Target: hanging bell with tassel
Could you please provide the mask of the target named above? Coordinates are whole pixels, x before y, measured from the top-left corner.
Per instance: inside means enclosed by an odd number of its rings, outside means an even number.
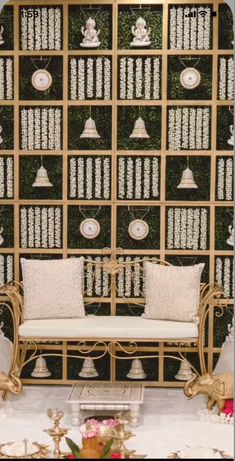
[[[85,121],[85,123],[83,132],[80,136],[80,138],[100,138],[100,136],[98,132],[97,133],[96,124],[94,120],[93,120],[91,116]]]
[[[37,358],[34,370],[33,371],[31,374],[32,377],[37,378],[46,378],[51,376],[51,374],[47,367],[46,361],[44,357],[41,356]]]
[[[52,183],[49,181],[48,174],[46,169],[43,165],[43,160],[41,156],[41,165],[37,172],[36,178],[34,183],[33,183],[32,187],[53,187]]]
[[[133,130],[129,138],[141,138],[143,139],[150,138],[149,134],[148,134],[146,129],[144,120],[139,116],[138,119],[136,119]]]
[[[180,381],[187,381],[193,378],[194,374],[192,371],[190,364],[187,360],[181,361],[179,369],[176,375],[175,374],[175,379],[179,380]]]
[[[84,360],[83,365],[81,371],[77,375],[83,378],[91,378],[98,377],[98,373],[95,367],[93,359],[87,358],[85,359]]]
[[[143,369],[141,360],[139,359],[133,359],[132,362],[131,367],[127,375],[126,374],[127,378],[132,379],[145,379],[147,375],[145,373]]]
[[[194,179],[192,170],[189,167],[189,160],[187,156],[187,167],[183,171],[180,183],[178,184],[177,189],[197,189],[198,187],[195,182]]]

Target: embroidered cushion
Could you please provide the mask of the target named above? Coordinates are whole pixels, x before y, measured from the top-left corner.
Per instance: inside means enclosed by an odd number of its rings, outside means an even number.
[[[75,258],[56,260],[29,260],[21,258],[23,278],[24,296],[24,319],[50,319],[83,318],[85,315],[83,296],[83,279],[84,257]]]
[[[166,266],[145,262],[145,279],[146,303],[144,317],[149,319],[166,320],[172,320],[186,322],[197,322],[200,297],[200,283],[201,275],[205,264],[199,264],[192,266]]]

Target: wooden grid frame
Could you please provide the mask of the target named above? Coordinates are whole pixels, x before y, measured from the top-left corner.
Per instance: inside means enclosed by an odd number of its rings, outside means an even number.
[[[219,4],[226,3],[220,0],[209,1],[205,0],[197,1],[193,4],[213,4],[213,9],[217,14],[213,19],[213,45],[211,50],[174,50],[168,49],[168,8],[172,5],[181,5],[191,3],[186,0],[92,0],[92,4],[111,5],[113,26],[112,37],[113,45],[111,50],[68,50],[68,11],[69,5],[80,5],[87,4],[87,0],[38,0],[34,2],[29,0],[11,0],[8,4],[14,6],[14,51],[1,51],[0,56],[14,56],[14,101],[1,101],[0,105],[14,106],[14,150],[1,150],[1,155],[14,155],[14,200],[1,200],[1,205],[14,205],[14,248],[1,248],[1,253],[14,253],[14,261],[15,279],[20,280],[20,257],[22,253],[27,254],[61,254],[64,259],[71,254],[101,254],[102,250],[67,249],[68,205],[86,205],[88,200],[68,200],[68,155],[102,155],[101,151],[68,151],[67,147],[68,139],[68,106],[98,106],[107,105],[112,107],[112,150],[104,152],[104,155],[110,155],[112,159],[112,181],[111,200],[89,201],[89,205],[105,205],[111,207],[112,217],[111,249],[106,253],[114,256],[123,255],[158,255],[163,261],[167,255],[194,255],[209,256],[210,282],[214,282],[215,264],[215,256],[229,256],[234,255],[232,251],[215,250],[215,206],[226,207],[233,206],[233,202],[227,202],[216,201],[215,191],[216,181],[216,160],[218,156],[232,156],[232,150],[222,151],[216,150],[217,128],[217,106],[231,106],[232,102],[227,100],[223,101],[217,99],[218,65],[218,59],[220,55],[233,55],[233,50],[218,50],[218,12]],[[167,106],[193,106],[197,105],[210,106],[212,111],[211,132],[211,149],[206,151],[177,151],[177,155],[188,156],[203,155],[211,158],[211,170],[210,201],[166,201],[165,192],[166,162],[167,156],[176,156],[176,151],[167,151]],[[161,182],[160,199],[156,204],[152,201],[133,201],[117,200],[117,158],[122,155],[139,155],[138,151],[122,151],[117,149],[117,108],[121,105],[161,106],[162,110],[161,143],[161,150],[155,151],[141,151],[141,155],[151,156],[156,155],[161,156]],[[119,5],[137,4],[162,5],[163,13],[162,49],[152,50],[118,50],[118,11]],[[212,100],[167,100],[167,74],[168,56],[185,55],[205,55],[213,57],[212,82]],[[20,50],[19,37],[19,8],[23,6],[48,5],[63,5],[63,50],[59,51],[26,51]],[[19,56],[30,56],[39,55],[63,56],[63,101],[33,101],[19,100]],[[117,82],[118,78],[118,58],[123,55],[127,56],[136,55],[158,55],[162,57],[162,100],[141,101],[137,100],[118,100]],[[112,100],[108,101],[95,100],[91,101],[69,101],[68,96],[68,60],[70,55],[78,56],[101,55],[112,56]],[[22,155],[41,155],[63,155],[63,195],[61,200],[19,200],[19,160]],[[19,114],[20,106],[51,106],[58,105],[63,107],[63,149],[59,151],[28,151],[20,150],[19,139]],[[165,234],[166,228],[166,206],[208,206],[210,210],[210,250],[166,250]],[[63,246],[62,250],[50,249],[20,249],[19,225],[20,215],[19,211],[21,205],[63,205]],[[117,246],[116,232],[117,226],[117,206],[160,206],[160,250],[125,250],[121,253]],[[214,314],[211,310],[209,317],[209,328],[208,347],[206,347],[208,371],[212,371],[214,354],[218,353],[221,349],[213,347],[213,318]],[[148,383],[152,386],[181,386],[181,383],[164,381],[164,359],[160,358],[158,362],[158,381]],[[92,298],[93,302],[111,302],[111,314],[115,316],[117,304],[123,303],[122,299],[116,297],[114,286],[108,299]],[[161,354],[169,352],[175,352],[179,349],[160,342],[158,347],[147,347],[148,351],[157,351]],[[74,347],[63,345],[41,345],[40,350],[50,349],[61,350],[65,353]],[[110,379],[115,380],[115,358],[111,362]],[[63,381],[67,376],[67,359],[63,363]],[[187,352],[196,352],[195,347],[186,347]],[[46,380],[46,382],[61,384],[60,380]],[[27,379],[25,383],[35,383],[35,380]],[[41,383],[45,380],[36,380],[36,383]],[[229,304],[233,305],[233,300],[229,299]],[[146,347],[141,347],[140,351],[145,351]]]

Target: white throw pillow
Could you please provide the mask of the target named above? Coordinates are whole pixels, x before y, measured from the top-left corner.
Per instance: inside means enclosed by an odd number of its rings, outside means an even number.
[[[75,258],[56,260],[30,260],[21,258],[23,278],[24,296],[24,319],[40,319],[79,318],[83,318],[85,315],[83,296],[83,281],[84,257]]]
[[[202,272],[204,267],[204,263],[199,264],[192,266],[166,266],[149,262],[145,262],[145,280],[146,302],[144,317],[149,319],[166,320],[170,320],[186,322],[197,322],[200,297],[200,281]]]

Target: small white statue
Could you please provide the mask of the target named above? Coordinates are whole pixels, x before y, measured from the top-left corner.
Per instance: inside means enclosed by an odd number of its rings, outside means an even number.
[[[3,45],[5,42],[4,38],[3,40],[3,35],[4,29],[2,25],[1,24],[0,31],[0,45]]]
[[[3,230],[4,230],[2,226],[0,230],[0,247],[4,241],[4,240],[1,234],[2,234]]]
[[[0,144],[2,144],[4,140],[1,135],[2,131],[2,129],[3,129],[1,125],[0,126]]]
[[[90,17],[89,18],[86,22],[86,28],[82,27],[81,30],[83,36],[84,36],[83,40],[80,44],[81,47],[91,47],[95,48],[99,46],[100,42],[98,37],[100,33],[100,30],[95,30],[96,24],[95,20]]]
[[[234,129],[233,125],[230,125],[230,131],[231,135],[227,142],[229,144],[233,146],[234,146]]]
[[[227,240],[227,244],[234,247],[234,229],[232,225],[229,225],[228,230],[230,234],[229,238]]]
[[[150,27],[147,31],[146,26],[146,21],[141,17],[140,16],[136,22],[136,26],[132,26],[131,30],[134,37],[132,42],[129,44],[132,46],[140,47],[141,46],[149,46],[151,43],[149,36],[151,30]]]

